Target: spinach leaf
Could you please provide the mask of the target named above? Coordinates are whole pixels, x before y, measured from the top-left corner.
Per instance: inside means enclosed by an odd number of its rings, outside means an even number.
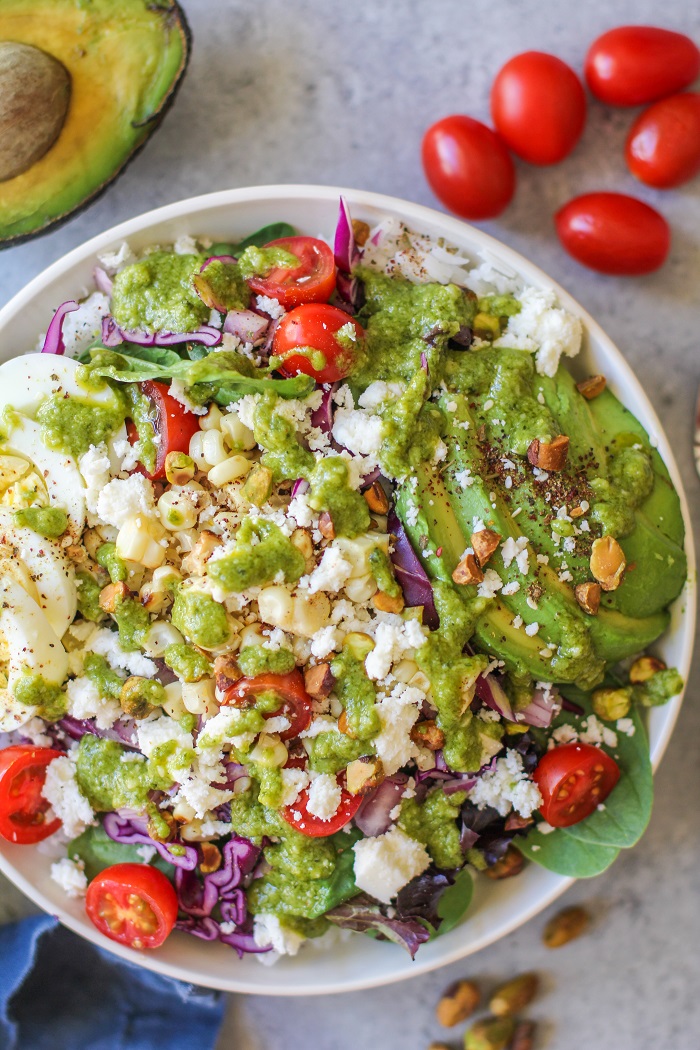
[[[256,231],[236,244],[229,242],[217,242],[208,250],[210,255],[230,255],[237,257],[249,246],[262,247],[271,241],[289,237],[296,235],[296,229],[288,223],[280,222],[268,225]]]
[[[457,925],[468,909],[472,899],[473,891],[473,882],[469,870],[465,867],[458,874],[452,886],[448,887],[442,894],[437,905],[437,913],[441,920],[439,928],[439,935],[447,933]]]
[[[191,399],[200,405],[212,400],[224,406],[247,394],[271,391],[284,398],[304,397],[313,390],[314,382],[310,376],[299,375],[289,379],[272,378],[267,370],[257,368],[244,356],[231,351],[213,351],[200,360],[194,361],[181,358],[168,348],[140,347],[137,355],[96,348],[91,349],[89,368],[92,374],[118,382],[140,382],[157,379],[178,379],[182,381]]]
[[[535,830],[531,831],[526,838],[518,840],[517,847],[528,859],[557,874],[579,878],[591,877],[599,874],[608,868],[618,856],[619,850],[615,848],[586,843],[567,835],[562,828],[544,836]]]

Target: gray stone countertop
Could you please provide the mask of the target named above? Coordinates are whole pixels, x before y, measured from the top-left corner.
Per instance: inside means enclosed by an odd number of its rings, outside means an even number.
[[[601,32],[617,24],[659,24],[700,37],[700,9],[684,0],[610,0],[605,4],[538,0],[356,0],[344,4],[314,0],[183,0],[195,35],[192,63],[179,98],[157,135],[103,199],[53,234],[0,253],[0,304],[6,301],[44,267],[93,234],[145,210],[195,194],[228,187],[275,183],[324,183],[374,190],[436,206],[420,166],[420,140],[425,127],[448,113],[464,112],[486,121],[491,78],[508,57],[526,49],[553,51],[580,70],[587,45]],[[481,977],[486,984],[532,968],[544,974],[544,989],[531,1014],[543,1023],[541,1045],[560,1050],[585,1046],[608,1050],[696,1050],[700,1043],[700,737],[699,676],[697,666],[675,734],[657,776],[655,812],[643,842],[596,881],[574,885],[564,900],[587,902],[596,917],[592,933],[557,953],[545,951],[539,940],[547,912],[477,956],[416,980],[372,991],[311,1000],[232,996],[219,1049],[278,1050],[292,1046],[320,1050],[356,1050],[357,1046],[425,1050],[432,1039],[450,1036],[434,1022],[434,1004],[449,981],[464,975]],[[700,180],[665,194],[637,185],[624,166],[622,151],[631,111],[610,111],[592,101],[584,138],[571,156],[557,168],[539,169],[519,164],[516,200],[501,218],[483,227],[534,260],[584,304],[625,353],[658,411],[675,450],[695,518],[700,514],[700,487],[691,456],[692,417],[700,370]],[[568,198],[595,188],[633,193],[664,211],[673,229],[672,256],[661,272],[644,278],[619,280],[585,271],[563,253],[553,232],[552,213]],[[8,919],[31,909],[18,892],[0,883],[0,915]]]

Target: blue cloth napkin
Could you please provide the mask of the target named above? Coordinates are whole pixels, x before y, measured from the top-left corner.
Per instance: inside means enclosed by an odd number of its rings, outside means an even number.
[[[82,940],[45,914],[0,927],[0,1050],[211,1050],[215,1044],[224,1012],[224,996],[176,981],[124,962]]]

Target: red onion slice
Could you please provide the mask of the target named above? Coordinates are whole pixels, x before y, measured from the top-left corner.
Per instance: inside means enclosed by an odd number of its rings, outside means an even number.
[[[264,340],[269,326],[269,319],[251,310],[232,310],[227,312],[223,326],[223,331],[237,337],[243,342],[247,342],[255,344]]]
[[[111,296],[113,288],[113,281],[102,267],[96,266],[94,269],[93,273],[95,284],[99,291],[108,296]]]
[[[339,270],[346,274],[350,273],[359,256],[359,252],[355,240],[350,213],[346,200],[341,196],[339,203],[339,214],[334,239],[334,255],[336,264]]]
[[[538,728],[549,728],[554,717],[561,711],[561,699],[556,689],[552,687],[546,692],[538,687],[534,692],[530,704],[517,714],[517,720]]]
[[[329,434],[332,432],[334,408],[333,407],[332,397],[339,384],[335,383],[322,391],[322,400],[319,408],[312,412],[310,418],[312,426],[318,428],[325,434]]]
[[[432,629],[439,627],[439,619],[434,602],[433,589],[427,574],[413,548],[400,520],[392,509],[388,518],[388,530],[395,537],[394,548],[390,555],[397,581],[401,587],[407,607],[423,606],[423,623]]]
[[[365,799],[354,817],[355,824],[365,835],[371,837],[380,835],[386,832],[392,824],[391,811],[399,804],[408,779],[405,774],[398,773],[385,779],[374,792]]]
[[[304,494],[309,491],[310,487],[309,482],[302,478],[297,478],[294,483],[291,492],[291,498],[294,498],[295,496]]]
[[[495,711],[504,719],[513,722],[517,720],[511,704],[503,688],[493,674],[483,675],[479,674],[476,683],[476,695],[486,706]]]
[[[111,348],[116,347],[125,342],[143,346],[170,346],[186,342],[199,343],[211,347],[218,345],[222,338],[222,332],[212,326],[204,325],[195,331],[184,333],[178,333],[165,331],[149,332],[138,330],[124,330],[117,325],[113,317],[107,315],[102,322],[102,341],[104,346]]]
[[[65,354],[65,343],[63,337],[63,322],[66,314],[79,310],[79,304],[75,301],[71,300],[63,303],[57,308],[51,321],[48,327],[41,352],[60,356]]]

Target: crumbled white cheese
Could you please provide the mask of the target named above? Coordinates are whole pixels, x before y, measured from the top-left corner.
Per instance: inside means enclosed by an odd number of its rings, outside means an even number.
[[[88,511],[93,515],[98,515],[97,505],[100,494],[110,482],[111,476],[111,470],[110,461],[106,444],[102,443],[97,446],[91,444],[88,450],[79,459],[78,466],[86,485],[85,496]]]
[[[90,678],[78,677],[68,681],[66,685],[67,713],[73,717],[80,720],[94,718],[96,727],[101,730],[109,729],[122,714],[122,710],[118,702],[110,698],[102,698],[96,685]]]
[[[147,518],[155,515],[153,484],[142,475],[137,473],[126,479],[112,479],[98,495],[96,503],[96,512],[102,521],[117,528],[121,527],[128,519],[142,514]]]
[[[556,305],[557,301],[554,291],[528,287],[518,296],[522,310],[509,318],[505,333],[494,343],[494,347],[506,347],[536,352],[536,367],[539,374],[553,377],[556,373],[561,356],[575,357],[580,350],[582,335],[582,326],[579,319]]]
[[[542,797],[536,784],[529,779],[523,767],[522,756],[516,751],[508,750],[504,756],[496,760],[495,767],[481,775],[467,796],[481,809],[488,807],[494,807],[502,817],[507,815],[513,807],[522,817],[529,817],[542,804]]]
[[[104,270],[111,276],[115,274],[125,266],[130,265],[136,261],[136,256],[127,242],[123,241],[119,248],[97,254],[98,261]]]
[[[311,654],[318,659],[322,660],[333,652],[339,649],[341,642],[341,636],[339,630],[331,624],[315,633],[311,642]]]
[[[336,814],[342,798],[342,790],[335,776],[330,774],[320,774],[313,777],[308,790],[307,805],[307,812],[323,821],[328,821]]]
[[[355,882],[357,887],[383,903],[389,903],[404,886],[429,866],[430,858],[424,846],[409,836],[397,826],[380,836],[363,838],[353,845]]]
[[[126,670],[129,674],[152,678],[156,675],[158,668],[154,661],[144,656],[139,652],[126,651],[120,646],[118,633],[105,628],[99,628],[92,633],[85,643],[85,648],[99,655],[104,656],[113,670]]]
[[[464,470],[460,471],[455,474],[455,480],[459,487],[463,489],[472,486],[476,479],[472,476],[470,468],[465,468]]]
[[[95,823],[94,813],[88,801],[81,792],[77,784],[75,764],[69,756],[59,756],[48,765],[42,792],[43,797],[50,803],[56,816],[62,821],[65,834],[71,839],[81,834],[87,826]]]
[[[397,684],[391,694],[382,698],[375,707],[382,728],[372,741],[378,756],[381,760],[386,775],[391,775],[415,757],[418,751],[417,745],[411,739],[410,732],[420,715],[421,705],[426,696],[421,690],[414,687]]]
[[[278,300],[268,296],[260,295],[256,295],[256,303],[257,309],[266,314],[274,320],[281,318],[287,312]]]
[[[540,624],[536,621],[529,624],[525,627],[525,632],[528,636],[532,637],[536,635],[540,628]]]
[[[402,621],[396,616],[396,624],[384,621],[378,624],[375,635],[375,646],[365,659],[365,671],[372,680],[380,680],[386,677],[393,663],[399,661],[407,651],[419,648],[425,643],[426,632],[417,620]]]
[[[398,381],[387,382],[378,380],[371,383],[361,395],[358,400],[359,407],[370,411],[383,407],[399,398],[405,391],[406,387],[405,383]]]
[[[521,574],[526,575],[529,570],[529,553],[527,549],[528,541],[527,537],[521,536],[516,540],[512,537],[508,537],[503,544],[501,550],[504,565],[507,569],[514,560]]]
[[[310,575],[304,576],[299,580],[298,587],[301,591],[306,590],[311,594],[321,591],[335,594],[339,592],[350,577],[353,571],[353,566],[344,556],[340,548],[332,544],[324,552],[321,560]]]
[[[636,729],[633,719],[628,717],[617,719],[616,728],[618,732],[629,737],[634,736]]]
[[[286,955],[295,956],[304,940],[303,936],[284,926],[277,915],[264,913],[255,914],[253,932],[255,944],[262,948],[270,947],[279,955]],[[265,956],[257,956],[261,959]]]
[[[307,771],[303,769],[291,768],[284,768],[280,770],[282,782],[282,791],[280,801],[280,806],[284,807],[292,805],[297,799],[299,795],[310,783],[310,777]]]
[[[582,722],[582,727],[583,731],[579,735],[580,742],[596,745],[604,744],[611,749],[617,747],[617,736],[614,730],[608,727],[593,714],[590,714],[587,719]]]
[[[520,584],[517,580],[509,583],[503,587],[502,592],[506,596],[514,594],[518,592],[520,588]]]
[[[380,449],[382,440],[383,424],[381,417],[365,410],[349,410],[342,408],[337,408],[334,416],[332,434],[336,442],[356,455],[367,455],[376,454]]]
[[[192,734],[183,729],[178,722],[166,715],[162,715],[154,718],[142,719],[137,722],[137,732],[139,749],[146,757],[150,757],[154,749],[158,746],[165,743],[174,742],[178,748],[193,748]]]
[[[65,857],[51,865],[51,877],[64,891],[68,897],[76,899],[85,896],[88,882],[84,869],[85,865],[83,860],[75,860]]]
[[[169,395],[182,405],[190,412],[196,415],[206,415],[208,410],[207,406],[198,405],[191,401],[187,396],[184,381],[177,379],[172,379],[169,388]]]
[[[486,569],[484,576],[484,580],[478,585],[477,592],[478,596],[482,597],[491,598],[495,596],[499,590],[503,589],[503,581],[497,572],[492,569]]]

